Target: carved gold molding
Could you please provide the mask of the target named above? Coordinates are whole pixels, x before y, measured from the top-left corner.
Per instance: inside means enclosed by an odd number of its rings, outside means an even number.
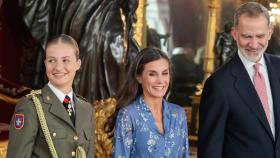
[[[98,101],[95,101],[93,105],[95,110],[95,158],[108,158],[112,157],[113,141],[113,139],[112,138],[108,138],[108,134],[104,131],[104,125],[107,120],[108,117],[115,111],[116,101],[114,98],[109,98],[107,99],[102,100]]]
[[[204,83],[209,76],[214,72],[215,68],[215,61],[214,46],[216,33],[217,27],[216,29],[217,23],[217,7],[220,6],[221,2],[221,0],[209,0],[208,3],[209,10],[208,15],[208,19],[207,30],[205,47],[204,58],[203,69],[205,73],[204,75],[204,79],[202,83],[197,85],[197,87],[198,91],[194,94],[198,96],[201,95],[204,84]]]
[[[135,28],[134,37],[138,43],[141,48],[147,47],[146,46],[146,32],[147,34],[146,26],[146,0],[139,0],[139,4],[136,12],[137,20],[137,21],[134,27]]]
[[[7,149],[8,141],[9,140],[3,140],[1,141],[0,142],[0,158],[6,158]]]
[[[216,32],[217,14],[217,10],[218,2],[220,5],[220,0],[209,0],[209,7],[208,20],[207,31],[205,48],[204,61],[204,70],[205,74],[204,81],[214,72],[214,57],[215,59],[214,50],[214,45]]]

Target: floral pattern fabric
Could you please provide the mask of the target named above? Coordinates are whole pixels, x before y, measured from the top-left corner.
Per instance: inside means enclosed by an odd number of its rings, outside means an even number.
[[[189,150],[188,137],[187,122],[185,113],[183,109],[179,106],[168,102],[163,99],[163,124],[164,132],[160,134],[160,132],[156,125],[153,117],[151,112],[148,107],[145,103],[142,96],[140,96],[131,104],[125,107],[120,110],[117,117],[116,122],[114,137],[114,145],[113,158],[189,158]]]

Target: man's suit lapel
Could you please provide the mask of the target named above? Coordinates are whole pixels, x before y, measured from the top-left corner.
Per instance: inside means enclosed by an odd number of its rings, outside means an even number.
[[[73,128],[74,128],[74,126],[70,118],[62,104],[59,100],[47,85],[42,89],[43,104],[49,104],[50,106],[49,112],[55,116],[66,122],[68,124]]]
[[[275,136],[276,134],[275,138],[278,146],[280,145],[279,139],[280,139],[280,119],[280,96],[279,98],[280,91],[279,86],[280,88],[280,80],[277,74],[277,72],[273,66],[269,58],[270,57],[265,56],[267,68],[268,70],[268,74],[270,82],[270,86],[272,95],[273,103],[274,112],[275,124]]]
[[[273,140],[274,139],[268,122],[265,115],[260,99],[258,97],[257,92],[256,92],[253,84],[243,64],[237,54],[233,59],[231,63],[232,63],[232,74],[236,77],[236,81],[234,85],[234,86],[239,94],[241,99],[245,102],[245,106],[246,104],[252,111],[256,116],[260,122],[263,126],[265,130],[270,136]]]

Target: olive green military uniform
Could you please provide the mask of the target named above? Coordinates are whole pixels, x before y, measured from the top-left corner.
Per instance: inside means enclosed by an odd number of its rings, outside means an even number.
[[[57,153],[59,158],[68,158],[75,157],[75,152],[78,145],[84,148],[87,158],[93,158],[93,120],[93,110],[90,104],[83,99],[74,94],[73,98],[75,106],[75,127],[73,124],[68,114],[63,105],[47,85],[42,90],[42,94],[37,95],[42,105],[48,127]],[[11,122],[10,128],[8,149],[7,154],[7,158],[51,158],[51,154],[47,144],[39,122],[35,107],[30,97],[25,97],[20,100],[15,109],[15,115]],[[15,125],[17,123],[15,119],[17,116],[21,116],[22,122],[21,126]]]

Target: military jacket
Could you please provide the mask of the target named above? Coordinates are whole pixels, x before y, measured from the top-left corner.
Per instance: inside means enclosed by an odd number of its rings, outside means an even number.
[[[65,108],[49,87],[46,85],[42,90],[42,94],[37,95],[37,96],[41,103],[45,116],[47,124],[49,130],[57,153],[59,158],[68,158],[75,157],[76,149],[78,145],[84,148],[88,158],[93,158],[93,134],[94,129],[93,124],[93,114],[94,114],[92,106],[86,101],[80,97],[74,94],[73,98],[75,106],[75,127],[73,124]],[[25,97],[20,100],[16,106],[14,115],[11,122],[10,126],[9,141],[8,145],[7,158],[51,158],[51,154],[42,131],[34,104],[31,97]]]

